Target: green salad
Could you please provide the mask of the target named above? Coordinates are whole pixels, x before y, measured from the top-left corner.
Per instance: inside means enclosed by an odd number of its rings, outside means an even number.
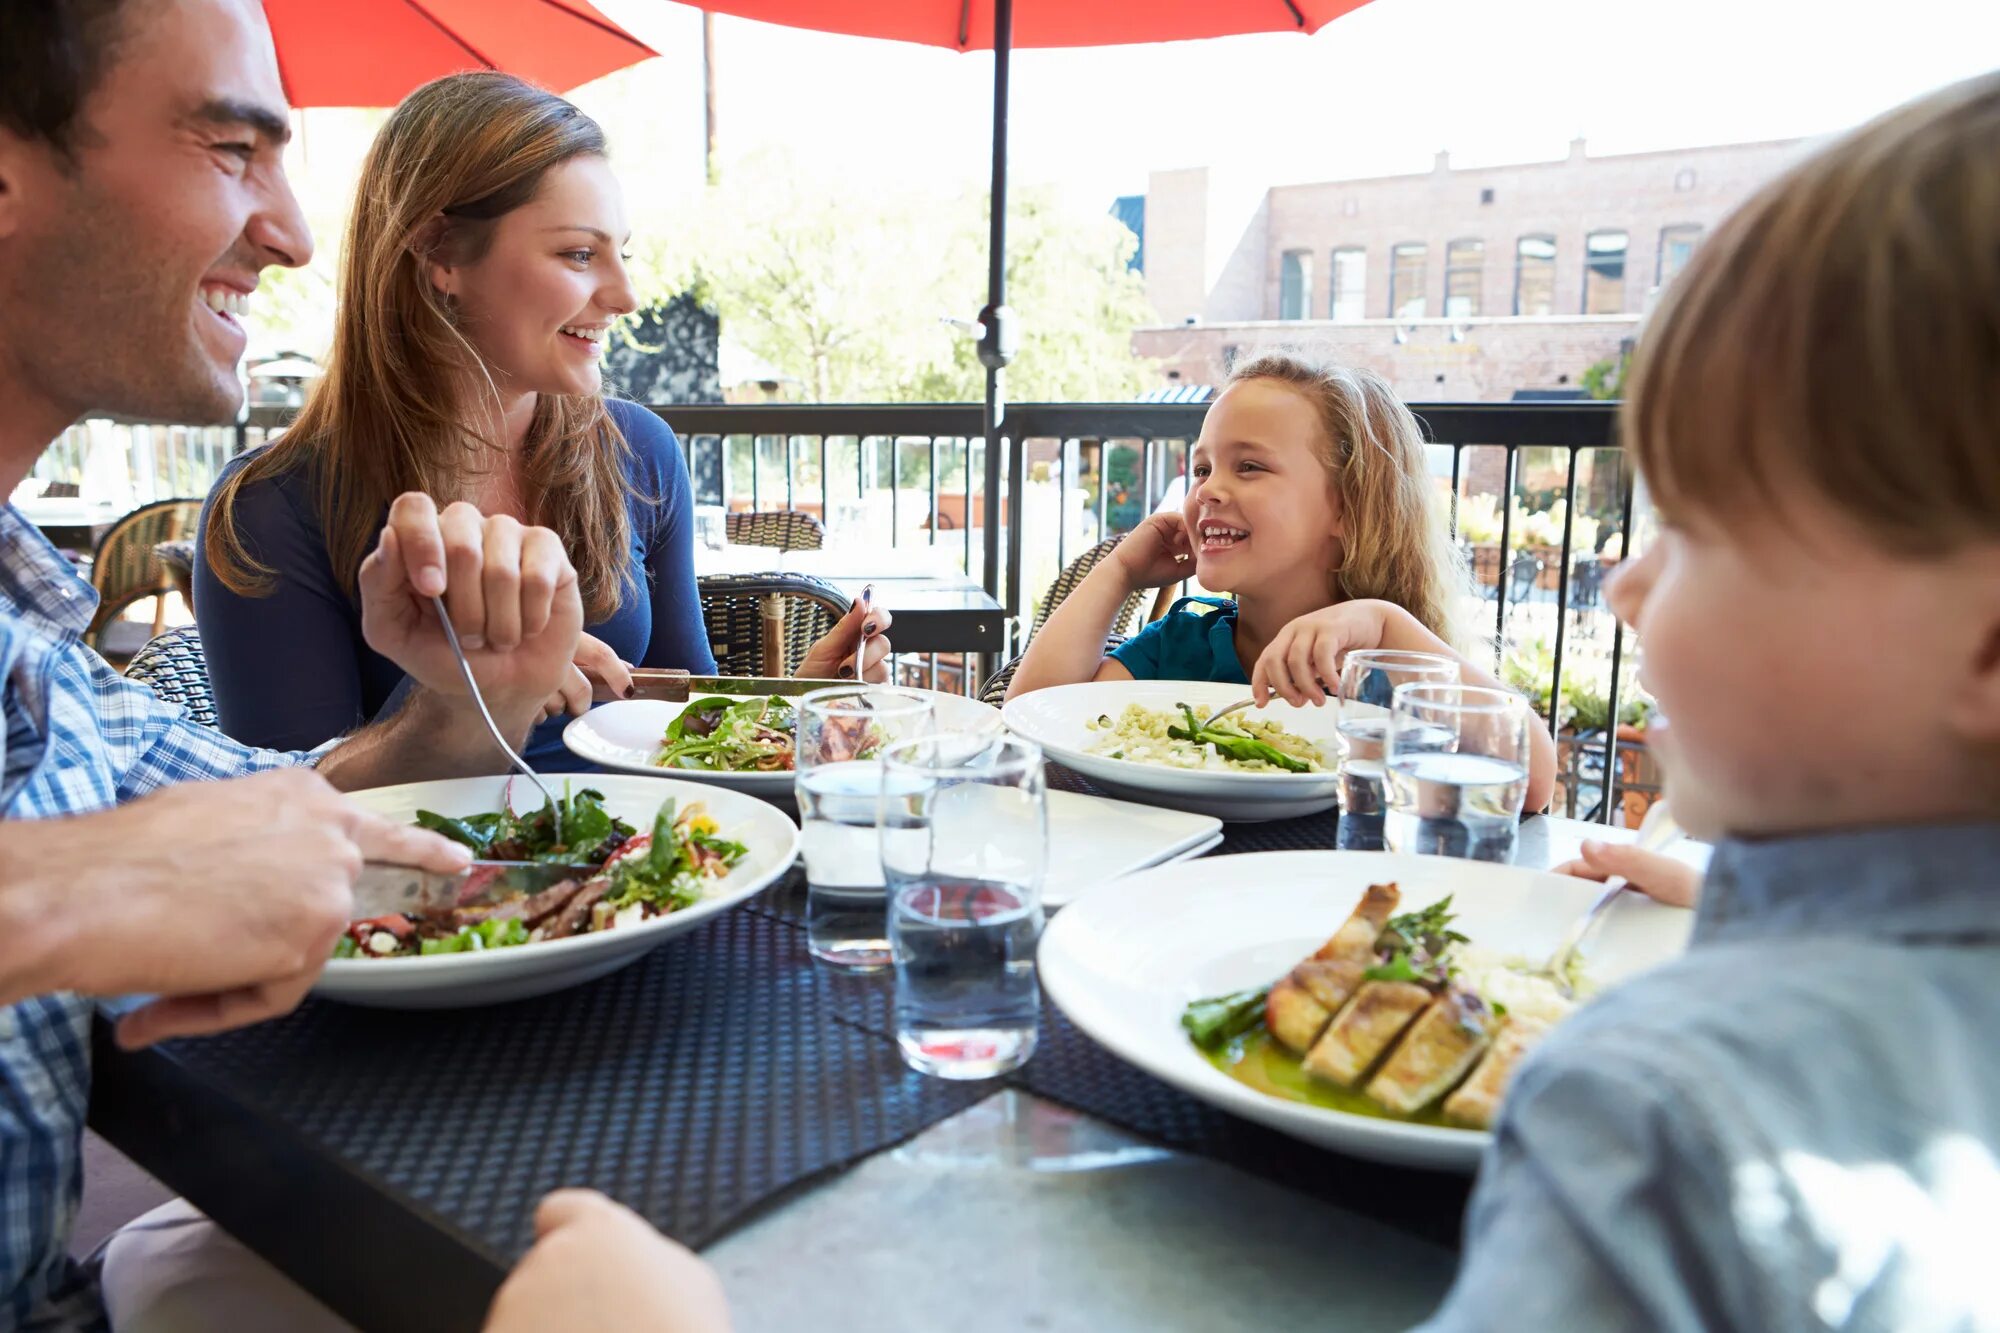
[[[662,748],[653,761],[657,767],[710,772],[780,772],[794,769],[795,709],[786,698],[772,696],[739,699],[709,698],[690,703],[665,729]]]

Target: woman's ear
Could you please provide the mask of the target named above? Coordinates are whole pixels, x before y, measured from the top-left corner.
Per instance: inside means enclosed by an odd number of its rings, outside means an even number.
[[[412,237],[409,248],[419,264],[426,280],[434,291],[448,303],[457,298],[458,266],[450,262],[447,242],[449,223],[442,212],[433,215]]]

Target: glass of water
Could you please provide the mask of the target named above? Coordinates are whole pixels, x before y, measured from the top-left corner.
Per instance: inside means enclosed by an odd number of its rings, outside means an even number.
[[[895,1022],[898,1042],[907,1063],[921,1072],[952,1079],[982,1079],[1018,1068],[1036,1047],[1039,1001],[1034,955],[1043,920],[1040,895],[1047,859],[1046,784],[1040,747],[1019,738],[989,733],[942,733],[892,746],[884,755],[880,844],[895,969]]]
[[[796,713],[795,784],[808,886],[808,942],[813,956],[846,969],[870,971],[886,968],[890,961],[884,889],[876,828],[883,778],[882,752],[898,742],[931,732],[934,706],[928,697],[906,690],[857,685],[816,690],[802,698]]]
[[[1338,731],[1341,755],[1340,777],[1342,818],[1381,820],[1384,812],[1383,770],[1392,699],[1395,689],[1405,684],[1456,684],[1459,679],[1459,661],[1441,654],[1390,650],[1355,650],[1343,658],[1339,689]]]
[[[1391,707],[1386,752],[1387,813],[1384,830],[1389,849],[1504,862],[1512,859],[1528,782],[1530,712],[1526,698],[1509,691],[1452,684],[1406,684],[1396,688]]]

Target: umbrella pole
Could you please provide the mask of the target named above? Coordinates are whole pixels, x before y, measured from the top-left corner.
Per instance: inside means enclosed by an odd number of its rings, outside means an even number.
[[[1002,466],[1006,462],[1006,493],[1012,500],[1007,528],[1007,577],[1003,602],[1010,620],[1020,614],[1021,504],[1025,480],[1025,456],[1019,447],[1004,455],[1000,443],[1004,427],[1005,405],[1004,370],[1014,356],[1018,339],[1005,293],[1005,252],[1007,129],[1013,0],[995,0],[993,49],[995,57],[992,168],[989,214],[989,300],[979,317],[981,332],[977,356],[986,370],[986,389],[982,425],[986,446],[984,474],[984,587],[997,598],[1001,597]]]

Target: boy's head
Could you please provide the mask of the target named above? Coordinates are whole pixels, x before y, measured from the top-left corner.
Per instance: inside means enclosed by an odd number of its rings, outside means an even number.
[[[1667,716],[1661,743],[1671,800],[1683,824],[1703,834],[1780,832],[1854,824],[1995,815],[2000,809],[2000,75],[1987,75],[1905,106],[1821,151],[1761,191],[1722,225],[1669,293],[1639,346],[1622,428],[1662,518],[1663,533],[1612,585],[1612,605],[1640,634],[1643,677]]]

